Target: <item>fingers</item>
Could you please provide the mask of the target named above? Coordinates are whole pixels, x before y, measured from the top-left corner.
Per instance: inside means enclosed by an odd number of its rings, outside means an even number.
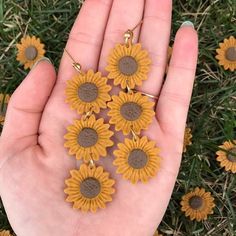
[[[188,25],[184,25],[186,26],[181,27],[177,33],[173,49],[173,52],[169,67],[168,72],[167,78],[163,86],[157,106],[157,117],[160,125],[163,131],[167,134],[173,135],[175,137],[183,137],[183,134],[186,123],[187,114],[191,97],[195,75],[196,67],[197,63],[198,47],[198,41],[197,34],[193,27]]]
[[[20,146],[19,148],[23,150],[29,146],[37,144],[38,131],[42,113],[50,95],[54,85],[56,78],[56,74],[53,65],[49,61],[45,60],[41,60],[30,72],[17,89],[11,97],[8,107],[5,121],[4,126],[1,137],[1,142],[5,140],[8,145],[12,145],[12,147]]]
[[[133,28],[137,23],[141,21],[143,14],[144,0],[114,0],[111,10],[105,33],[99,64],[99,70],[105,73],[104,69],[107,63],[107,59],[110,52],[113,47],[118,43],[123,43],[124,41],[123,34],[129,29]],[[134,41],[137,41],[139,36],[139,28],[137,28],[134,33]]]
[[[98,65],[98,60],[103,40],[106,25],[112,3],[112,0],[86,0],[83,5],[78,16],[70,33],[68,41],[66,47],[67,51],[71,54],[76,61],[81,64],[83,70],[86,71],[89,69],[93,69],[96,70]],[[64,81],[70,79],[75,72],[74,68],[72,66],[72,61],[70,57],[64,52],[62,59],[60,67],[58,81]]]
[[[171,26],[172,4],[172,0],[146,0],[144,15],[144,19],[141,30],[140,37],[140,41],[142,44],[143,48],[147,50],[152,61],[151,69],[149,73],[149,79],[142,84],[142,91],[152,94],[157,96],[161,88],[166,67],[167,54],[167,50],[169,43],[170,32]]]

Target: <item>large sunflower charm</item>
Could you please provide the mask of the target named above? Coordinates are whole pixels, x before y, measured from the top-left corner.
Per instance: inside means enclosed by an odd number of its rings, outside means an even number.
[[[141,129],[147,129],[149,125],[152,121],[152,119],[155,114],[153,108],[155,103],[148,100],[147,96],[143,96],[140,92],[134,93],[125,93],[121,91],[118,96],[114,95],[112,97],[112,101],[107,104],[110,109],[107,116],[110,116],[110,124],[115,124],[116,131],[122,130],[125,135],[129,134],[132,130],[133,131],[138,134],[140,133]]]
[[[7,108],[7,107],[10,97],[8,94],[4,95],[5,94],[0,94],[0,124],[3,125],[5,120],[5,116]]]
[[[221,162],[220,163],[220,166],[225,168],[226,171],[232,171],[232,173],[236,173],[236,140],[231,141],[227,141],[222,144],[224,145],[219,146],[220,149],[224,149],[216,152],[217,156],[217,161]]]
[[[186,216],[190,216],[191,221],[192,220],[197,219],[195,220],[199,221],[207,219],[208,214],[213,214],[213,209],[215,205],[214,202],[214,198],[212,197],[210,192],[206,192],[204,188],[201,188],[201,189],[197,187],[191,192],[183,196],[182,199],[181,203],[182,207],[181,210],[186,213],[185,214]]]
[[[114,80],[114,85],[120,84],[122,89],[126,88],[128,84],[129,88],[134,88],[137,84],[139,87],[142,83],[142,81],[147,79],[147,76],[151,62],[147,51],[141,49],[141,44],[133,44],[127,47],[127,45],[117,44],[109,56],[108,61],[108,65],[106,69],[109,73],[107,77]]]
[[[222,65],[224,68],[226,70],[231,69],[229,70],[234,71],[236,68],[236,39],[232,36],[228,39],[224,39],[224,42],[219,44],[219,45],[221,47],[216,50],[218,54],[216,55],[216,59],[220,60],[219,61],[219,65]]]
[[[160,165],[159,149],[155,145],[155,141],[149,141],[146,136],[141,137],[136,140],[125,139],[124,143],[118,143],[118,148],[120,149],[113,151],[116,158],[113,163],[117,168],[116,172],[122,174],[124,179],[128,179],[134,184],[140,180],[145,184],[149,178],[154,177],[159,169]]]
[[[10,231],[6,230],[2,230],[2,232],[0,229],[0,236],[11,236],[11,235]]]
[[[99,113],[101,108],[106,108],[106,102],[110,100],[110,95],[107,93],[111,90],[111,86],[107,85],[107,77],[102,77],[100,72],[94,73],[93,70],[89,70],[86,74],[79,74],[74,76],[72,80],[67,80],[66,95],[66,102],[70,104],[71,109],[76,109],[79,114],[90,111],[92,109],[95,113]]]
[[[96,212],[98,208],[105,208],[105,203],[113,201],[111,196],[116,190],[112,187],[115,183],[114,180],[109,178],[109,173],[104,171],[103,167],[99,166],[100,167],[91,167],[85,164],[82,164],[79,170],[70,170],[71,177],[65,181],[67,187],[64,191],[68,196],[66,200],[68,202],[73,202],[73,209],[80,209],[85,212],[89,211]]]
[[[69,155],[76,155],[76,159],[82,159],[86,162],[90,161],[91,159],[96,161],[101,156],[105,157],[107,154],[106,148],[113,145],[113,141],[110,140],[110,138],[113,134],[113,132],[109,130],[110,124],[104,124],[104,119],[102,118],[96,120],[94,114],[87,119],[75,120],[73,125],[67,126],[68,133],[63,137],[67,140],[64,145],[65,147],[69,148]]]
[[[39,38],[34,37],[36,36],[30,37],[31,36],[26,36],[26,37],[21,39],[21,44],[17,44],[16,46],[18,49],[17,60],[22,64],[24,64],[24,67],[25,69],[32,68],[36,61],[43,57],[45,53],[44,46],[45,45],[41,43]]]

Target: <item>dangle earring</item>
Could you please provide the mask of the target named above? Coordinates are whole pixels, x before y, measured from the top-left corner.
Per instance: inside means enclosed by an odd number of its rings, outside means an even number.
[[[146,50],[143,50],[140,43],[133,44],[133,31],[138,25],[132,30],[126,31],[124,35],[125,44],[117,44],[109,56],[106,69],[109,73],[108,78],[113,80],[114,85],[120,85],[123,90],[119,92],[119,96],[113,94],[112,99],[107,105],[110,109],[107,115],[111,117],[109,123],[115,125],[115,131],[122,131],[124,135],[132,134],[132,138],[125,138],[124,143],[118,143],[118,149],[113,152],[115,157],[113,164],[118,167],[116,172],[122,174],[124,179],[128,179],[134,184],[140,181],[144,183],[157,174],[160,166],[159,148],[156,147],[155,142],[148,139],[147,136],[140,136],[140,131],[148,128],[155,114],[154,110],[154,102],[149,101],[148,97],[156,98],[154,96],[135,90],[135,85],[140,86],[143,80],[147,80],[151,61]]]
[[[64,137],[66,141],[64,146],[69,149],[69,154],[75,156],[77,160],[81,160],[84,162],[80,166],[79,170],[70,170],[71,177],[65,181],[67,187],[64,191],[68,196],[66,199],[67,202],[73,202],[73,209],[80,209],[85,212],[89,211],[96,212],[98,208],[105,208],[106,201],[107,202],[113,201],[111,195],[116,191],[113,187],[115,181],[109,177],[109,173],[105,171],[102,166],[96,166],[95,163],[101,157],[107,157],[107,152],[106,148],[113,146],[113,141],[110,139],[113,134],[113,132],[109,130],[110,125],[104,123],[104,119],[102,118],[97,119],[94,113],[99,113],[101,108],[105,108],[107,107],[106,103],[111,99],[109,92],[111,90],[111,86],[107,85],[107,78],[102,76],[100,72],[95,72],[92,70],[88,70],[87,73],[82,72],[80,64],[75,62],[69,53],[65,50],[68,55],[73,61],[73,66],[78,73],[70,80],[68,80],[65,92],[66,94],[66,102],[69,103],[71,109],[75,109],[81,116],[80,120],[75,120],[73,124],[67,127],[67,133]]]

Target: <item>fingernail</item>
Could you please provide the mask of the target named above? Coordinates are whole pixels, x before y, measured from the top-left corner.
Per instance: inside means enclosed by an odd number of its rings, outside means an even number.
[[[49,58],[45,57],[41,57],[43,58],[38,59],[35,63],[31,69],[32,70],[42,61],[46,61],[50,63],[51,65],[52,63]]]
[[[190,27],[194,28],[194,24],[190,21],[184,21],[181,26],[182,27]]]

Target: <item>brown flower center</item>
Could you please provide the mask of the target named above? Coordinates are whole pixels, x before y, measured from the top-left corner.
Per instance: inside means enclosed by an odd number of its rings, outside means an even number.
[[[90,147],[96,144],[98,140],[98,135],[96,131],[94,129],[90,128],[83,128],[78,135],[78,141],[79,145],[86,148],[86,147]]]
[[[236,61],[236,47],[229,47],[226,51],[225,55],[227,60],[232,61]]]
[[[98,90],[97,86],[93,83],[89,82],[84,82],[86,83],[81,84],[79,88],[78,89],[78,95],[81,100],[85,102],[90,102],[95,101],[98,96]]]
[[[236,162],[236,148],[235,147],[229,150],[230,153],[228,153],[227,158],[230,162]]]
[[[38,53],[38,52],[37,48],[31,45],[32,46],[27,47],[25,50],[25,55],[28,60],[33,60],[37,57]]]
[[[137,62],[133,57],[129,56],[125,56],[121,58],[118,63],[118,67],[120,72],[125,75],[129,76],[134,74],[138,69],[138,64]]]
[[[142,112],[142,107],[138,104],[134,102],[127,102],[125,103],[121,106],[120,111],[121,115],[127,120],[129,121],[133,121],[139,118]]]
[[[128,164],[135,169],[140,169],[146,166],[148,159],[147,155],[143,150],[139,149],[133,149],[130,153],[128,157]]]
[[[198,196],[194,196],[189,199],[189,204],[192,209],[197,210],[201,208],[203,204],[203,200],[202,197]]]
[[[80,187],[80,191],[83,196],[90,199],[95,197],[99,194],[101,189],[101,185],[100,183],[97,179],[90,177],[87,178],[81,182]]]

